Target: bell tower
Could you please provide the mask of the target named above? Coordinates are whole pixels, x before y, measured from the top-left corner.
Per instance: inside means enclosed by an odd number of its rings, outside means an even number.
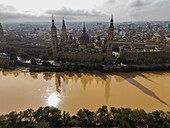
[[[64,16],[63,18],[62,31],[62,41],[65,42],[67,41],[67,35],[65,23]]]
[[[111,17],[109,29],[108,27],[108,36],[107,45],[107,49],[106,52],[107,50],[107,55],[106,60],[108,61],[112,61],[112,58],[113,46],[114,32],[113,18],[113,14]]]
[[[52,20],[51,33],[52,47],[53,58],[56,59],[57,59],[58,55],[58,40],[56,26],[55,25],[53,16],[52,15]]]
[[[0,43],[5,43],[6,41],[5,37],[4,36],[3,29],[1,23],[0,24]]]
[[[113,19],[113,15],[111,16],[110,25],[108,31],[108,36],[107,49],[112,49],[112,44],[114,36],[114,30]]]

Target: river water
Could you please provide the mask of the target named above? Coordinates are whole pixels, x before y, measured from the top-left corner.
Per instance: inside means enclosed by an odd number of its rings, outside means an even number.
[[[96,110],[103,105],[107,105],[109,107],[114,107],[118,108],[123,107],[128,107],[134,109],[143,109],[148,112],[156,110],[170,111],[170,72],[144,72],[122,73],[114,73],[110,74],[100,73],[92,73],[94,74],[86,73],[36,73],[13,71],[4,72],[0,71],[0,114],[4,114],[8,113],[12,111],[17,111],[26,110],[27,108],[31,108],[35,109],[35,110],[41,106],[52,106],[57,107],[62,110],[66,110],[72,114],[76,114],[77,111],[82,108],[86,108],[92,110]]]

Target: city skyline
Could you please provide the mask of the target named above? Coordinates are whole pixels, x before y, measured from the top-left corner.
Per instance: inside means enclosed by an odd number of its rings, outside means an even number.
[[[20,0],[2,0],[0,3],[0,22],[48,22],[51,20],[51,16],[54,15],[55,19],[56,23],[57,22],[61,21],[63,16],[64,16],[67,21],[70,22],[84,21],[87,22],[95,21],[100,22],[106,21],[107,22],[110,17],[111,14],[115,15],[114,16],[114,21],[118,22],[139,21],[170,21],[170,17],[168,14],[168,9],[170,6],[170,1],[168,0],[112,0],[94,0],[92,1],[88,0],[84,1],[72,0],[57,0],[57,3],[55,0],[41,1],[41,3],[37,0],[24,1]]]

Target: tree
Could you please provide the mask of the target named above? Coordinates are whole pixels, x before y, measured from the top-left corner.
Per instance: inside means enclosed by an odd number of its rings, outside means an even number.
[[[62,115],[62,125],[65,126],[69,126],[70,124],[71,118],[69,113],[64,111]]]
[[[140,109],[135,109],[133,112],[132,117],[134,122],[137,123],[144,123],[146,119],[147,115],[145,111],[143,109],[139,110]]]
[[[44,53],[44,54],[39,56],[40,59],[44,60],[48,60],[49,58],[49,57],[48,53]]]
[[[11,53],[10,56],[10,60],[17,60],[17,56],[16,53]]]
[[[29,55],[27,53],[23,52],[19,52],[19,57],[21,57],[23,59],[29,59]]]
[[[8,119],[8,126],[14,126],[14,128],[17,124],[18,119],[18,115],[17,112],[11,112],[10,114],[9,112]]]
[[[28,109],[24,111],[20,113],[20,114],[22,118],[22,120],[23,118],[25,122],[32,122],[33,120],[33,114],[34,110],[32,109]]]
[[[48,62],[44,61],[43,61],[42,65],[45,66],[52,66],[52,64]]]
[[[116,64],[122,64],[120,63],[126,64],[129,62],[125,59],[127,58],[122,57],[118,57],[120,58],[117,58]]]
[[[0,58],[0,68],[7,68],[8,66],[8,61]]]
[[[168,69],[168,65],[167,64],[163,64],[162,66],[163,70],[167,70]]]
[[[44,120],[40,121],[35,127],[36,128],[50,128],[50,127],[49,123]]]
[[[87,109],[80,109],[77,113],[78,120],[79,124],[79,126],[95,126],[96,122],[96,114],[95,113],[90,111]]]
[[[52,107],[46,106],[48,107],[40,107],[39,109],[34,112],[33,109],[28,109],[19,113],[15,112],[12,112],[8,114],[4,115],[0,115],[0,128],[46,128],[67,127],[110,127],[127,128],[144,127],[148,126],[154,128],[169,128],[170,126],[170,112],[157,111],[157,110],[151,113],[147,113],[143,110],[137,110],[139,109],[132,110],[129,108],[117,108],[111,107],[110,112],[111,113],[108,113],[107,106],[103,106],[96,111],[98,112],[94,112],[87,110],[89,109],[80,109],[77,113],[77,114],[70,117],[69,113],[64,111],[61,115],[61,110],[57,109],[59,108]]]
[[[49,123],[51,128],[52,127],[58,126],[56,127],[61,127],[62,123],[61,116],[62,118],[61,114],[61,110],[60,110],[57,108],[51,108],[50,113],[51,113]]]
[[[155,61],[151,58],[146,58],[144,61],[145,64],[153,64],[154,62]]]
[[[160,58],[159,57],[158,62],[159,64],[163,64],[164,63],[162,59]]]
[[[108,111],[107,106],[102,106],[102,108],[99,108],[97,111],[97,119],[101,127],[102,126],[108,126],[109,124],[109,115]]]
[[[122,119],[120,122],[120,125],[119,123],[118,128],[131,128],[128,122]]]
[[[12,46],[7,46],[3,47],[0,51],[6,53],[7,54],[16,53],[16,48]]]
[[[74,72],[75,71],[79,71],[79,65],[76,63],[73,67]]]
[[[110,122],[111,127],[112,126],[115,126],[116,125],[118,120],[117,119],[117,109],[113,107],[111,107],[110,109],[110,113],[109,116],[111,124]]]
[[[36,63],[35,58],[31,58],[31,63],[32,65],[36,65]]]

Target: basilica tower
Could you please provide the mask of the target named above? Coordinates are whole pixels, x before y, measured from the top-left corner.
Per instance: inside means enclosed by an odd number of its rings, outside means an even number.
[[[114,32],[113,18],[113,15],[111,16],[110,25],[108,29],[108,34],[107,47],[107,60],[112,60],[112,56],[113,46]]]
[[[108,31],[108,36],[107,49],[108,49],[112,48],[112,44],[114,36],[114,31],[113,18],[113,14],[111,17],[110,25]]]
[[[66,28],[65,24],[64,17],[63,18],[62,31],[62,42],[66,42],[67,40],[67,35]]]
[[[3,31],[2,25],[0,23],[0,43],[5,43],[6,42]]]
[[[51,33],[52,47],[53,58],[56,59],[57,59],[58,55],[58,40],[56,27],[54,21],[53,17],[52,16],[52,20]]]

